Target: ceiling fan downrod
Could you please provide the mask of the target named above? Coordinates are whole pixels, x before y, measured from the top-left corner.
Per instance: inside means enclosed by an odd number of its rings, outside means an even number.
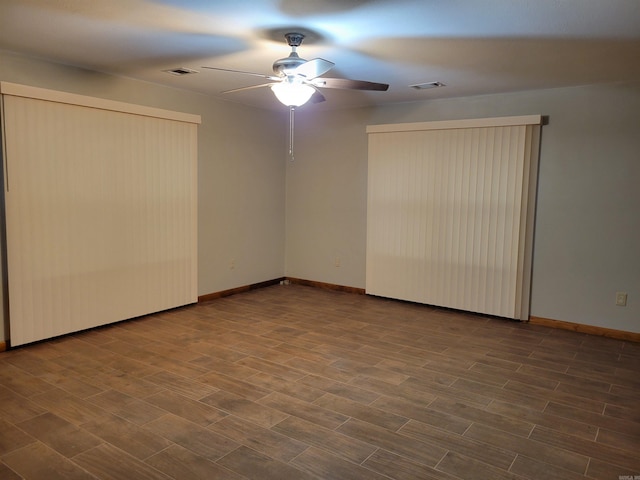
[[[289,116],[289,158],[292,163],[294,160],[294,155],[293,151],[294,145],[294,115],[295,107],[290,105]]]

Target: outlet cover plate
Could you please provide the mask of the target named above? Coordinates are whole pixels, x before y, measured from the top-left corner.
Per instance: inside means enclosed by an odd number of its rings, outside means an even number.
[[[616,306],[626,306],[627,302],[627,293],[623,292],[617,292],[616,295]]]

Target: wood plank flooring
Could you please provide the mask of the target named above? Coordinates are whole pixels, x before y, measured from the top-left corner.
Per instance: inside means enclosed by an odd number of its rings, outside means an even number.
[[[150,480],[273,479],[398,480],[603,479],[640,478],[640,344],[373,297],[295,285],[263,288],[0,353],[0,479],[56,480],[69,479]]]

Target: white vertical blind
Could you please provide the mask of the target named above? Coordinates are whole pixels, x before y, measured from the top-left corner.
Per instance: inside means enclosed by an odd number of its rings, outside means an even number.
[[[133,106],[83,97],[3,84],[6,221],[11,345],[19,345],[191,303],[197,301],[197,190],[197,117]]]
[[[367,259],[366,290],[370,294],[512,318],[528,319],[532,224],[537,164],[537,144],[540,116],[455,122],[442,122],[369,127]]]

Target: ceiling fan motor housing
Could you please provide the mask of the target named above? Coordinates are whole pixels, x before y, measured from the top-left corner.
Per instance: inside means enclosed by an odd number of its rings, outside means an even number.
[[[287,57],[276,60],[273,64],[273,70],[277,75],[282,76],[287,76],[293,74],[293,70],[307,61],[299,56],[296,52],[291,52],[291,54]]]
[[[294,69],[307,61],[304,59],[299,57],[296,51],[296,48],[301,45],[305,35],[300,33],[291,32],[284,34],[288,44],[292,49],[290,56],[276,60],[273,64],[273,72],[280,76],[287,76],[292,74]]]

